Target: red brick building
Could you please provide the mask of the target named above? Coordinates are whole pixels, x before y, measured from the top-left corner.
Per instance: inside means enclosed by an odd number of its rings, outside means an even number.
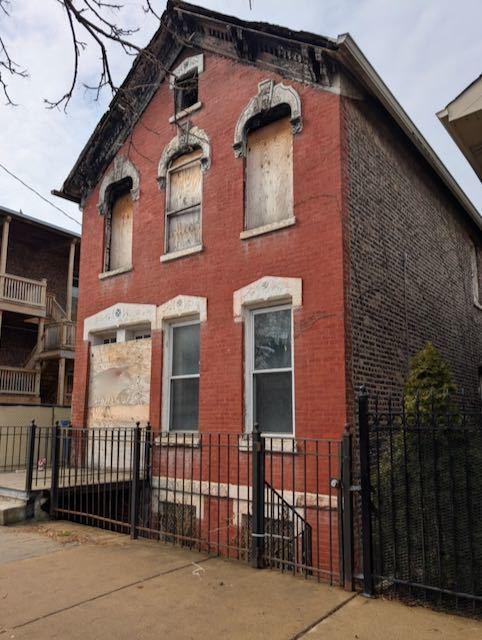
[[[136,62],[62,187],[63,196],[81,203],[83,218],[73,419],[76,426],[124,425],[149,420],[155,431],[248,433],[256,421],[264,433],[288,436],[338,438],[353,421],[354,390],[362,383],[380,394],[399,393],[410,356],[431,339],[451,364],[457,383],[471,401],[478,402],[478,376],[482,363],[478,263],[482,223],[478,213],[348,35],[332,39],[264,24],[248,23],[174,0],[168,3],[159,31]]]

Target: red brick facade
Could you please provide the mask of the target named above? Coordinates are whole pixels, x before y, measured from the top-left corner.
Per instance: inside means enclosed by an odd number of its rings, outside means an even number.
[[[232,149],[234,128],[241,112],[255,93],[259,82],[268,78],[281,83],[281,76],[214,55],[204,54],[205,69],[199,81],[199,98],[203,108],[189,116],[193,124],[206,132],[211,142],[211,166],[203,175],[202,232],[203,252],[161,264],[163,250],[165,193],[160,191],[156,180],[158,163],[163,149],[176,134],[176,127],[168,122],[173,113],[173,98],[167,82],[163,83],[119,153],[129,157],[140,173],[140,198],[134,202],[133,227],[133,271],[100,281],[103,261],[104,218],[98,212],[99,189],[93,190],[84,207],[80,282],[78,348],[74,388],[73,419],[76,425],[84,424],[88,384],[88,352],[82,338],[83,319],[120,302],[160,305],[178,295],[201,296],[207,298],[207,320],[201,328],[200,431],[243,431],[243,326],[233,320],[233,292],[264,276],[302,278],[303,304],[294,314],[295,425],[298,436],[340,436],[346,422],[344,276],[342,218],[340,100],[338,95],[290,81],[302,100],[303,130],[293,137],[294,226],[242,241],[239,236],[243,228],[243,159],[235,157]],[[153,332],[150,419],[155,430],[160,424],[162,352],[162,332]]]

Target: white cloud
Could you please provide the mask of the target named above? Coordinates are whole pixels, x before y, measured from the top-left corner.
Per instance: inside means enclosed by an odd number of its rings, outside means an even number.
[[[247,0],[200,0],[198,4],[246,19],[264,21],[334,37],[341,33],[350,32],[383,79],[475,204],[482,210],[482,185],[466,161],[436,118],[435,113],[480,74],[482,6],[479,0],[427,0],[423,2],[419,0],[299,0],[296,4],[274,0],[252,0],[252,11]],[[76,206],[50,196],[50,189],[60,187],[97,122],[107,107],[110,97],[107,90],[96,104],[92,99],[92,95],[79,87],[66,113],[44,109],[43,98],[55,99],[62,95],[70,82],[73,62],[68,27],[62,8],[55,0],[14,0],[10,19],[2,18],[2,27],[15,60],[29,70],[30,79],[10,81],[11,93],[21,106],[15,108],[0,105],[2,128],[0,139],[0,161],[66,211],[80,219]],[[76,226],[0,170],[0,203],[77,231]],[[146,44],[156,28],[156,21],[142,12],[143,0],[126,1],[121,19],[142,27],[136,38],[139,44]],[[82,55],[81,82],[93,83],[99,70],[97,49],[91,47]],[[112,47],[112,67],[118,82],[124,77],[132,61],[118,49]],[[163,8],[163,0],[156,5]]]

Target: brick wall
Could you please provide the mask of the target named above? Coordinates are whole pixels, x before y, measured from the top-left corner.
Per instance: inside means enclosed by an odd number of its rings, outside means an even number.
[[[64,310],[66,303],[68,266],[70,238],[34,226],[30,224],[13,219],[10,225],[6,272],[35,280],[47,279],[47,291],[54,294]]]
[[[208,303],[208,318],[201,331],[200,429],[241,431],[243,427],[243,327],[233,321],[233,292],[265,275],[298,277],[303,279],[303,307],[294,313],[296,430],[302,436],[340,435],[345,423],[345,380],[343,266],[341,211],[340,132],[340,100],[336,95],[293,83],[302,98],[303,131],[293,139],[295,226],[245,241],[240,240],[239,234],[243,229],[243,161],[234,157],[232,146],[235,125],[241,111],[256,92],[258,82],[269,77],[277,81],[283,80],[274,74],[205,53],[205,72],[200,76],[199,95],[204,107],[190,116],[193,124],[204,130],[211,139],[212,166],[203,176],[203,253],[160,264],[163,251],[165,194],[159,190],[156,180],[158,162],[164,147],[174,136],[177,130],[168,122],[174,104],[167,83],[162,85],[120,153],[129,156],[140,172],[140,199],[134,202],[133,243],[133,271],[99,282],[103,256],[103,219],[97,211],[98,187],[90,196],[84,208],[78,316],[78,354],[74,386],[73,417],[75,424],[83,423],[85,409],[87,360],[82,342],[82,319],[118,302],[161,304],[179,294],[206,296]],[[161,376],[151,376],[151,417],[154,429],[159,427]],[[152,367],[162,368],[162,338],[156,337],[153,341]]]
[[[344,144],[346,185],[345,192],[348,212],[347,245],[349,267],[348,300],[351,328],[347,338],[347,349],[352,351],[352,388],[365,383],[369,390],[382,395],[399,394],[410,357],[430,339],[450,364],[456,382],[470,403],[478,403],[478,368],[482,363],[481,327],[482,312],[473,305],[470,260],[470,237],[480,244],[482,235],[396,126],[374,101],[343,99]]]

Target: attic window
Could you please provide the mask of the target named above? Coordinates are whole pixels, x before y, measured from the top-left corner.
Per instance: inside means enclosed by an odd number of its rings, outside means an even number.
[[[194,70],[182,77],[176,79],[174,87],[175,111],[177,113],[181,112],[196,104],[198,101],[198,73],[196,68]]]

